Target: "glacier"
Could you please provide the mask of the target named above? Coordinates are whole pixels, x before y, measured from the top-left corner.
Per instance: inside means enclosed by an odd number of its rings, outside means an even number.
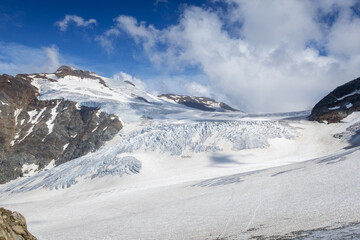
[[[261,148],[269,147],[268,139],[279,138],[293,138],[297,136],[296,129],[288,125],[286,121],[247,121],[226,121],[174,123],[153,123],[152,121],[146,126],[139,130],[134,130],[124,137],[114,146],[105,146],[99,150],[89,154],[33,176],[8,185],[0,190],[0,193],[12,191],[18,192],[29,191],[42,187],[49,189],[67,188],[77,183],[79,179],[91,179],[108,175],[115,175],[122,176],[125,174],[135,174],[141,171],[141,162],[132,156],[125,156],[119,157],[120,154],[128,154],[136,152],[157,152],[164,153],[168,152],[172,155],[179,156],[185,151],[190,151],[194,153],[223,151],[222,146],[232,146],[232,151],[239,151],[244,149]]]

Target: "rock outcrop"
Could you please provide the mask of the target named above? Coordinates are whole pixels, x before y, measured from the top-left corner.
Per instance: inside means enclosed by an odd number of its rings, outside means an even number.
[[[96,150],[105,142],[113,138],[122,127],[121,120],[115,115],[110,115],[103,112],[96,108],[80,106],[75,102],[61,99],[49,100],[38,100],[39,93],[37,88],[31,84],[31,78],[23,74],[15,77],[4,74],[0,76],[0,184],[4,183],[21,176],[26,175],[53,165],[58,165]],[[90,74],[80,70],[72,70],[67,67],[62,67],[54,74]],[[57,81],[54,79],[48,79],[51,81]],[[101,81],[95,77],[94,80]]]
[[[235,109],[222,102],[218,102],[213,99],[205,97],[198,97],[182,95],[172,94],[163,94],[158,97],[174,101],[175,102],[184,105],[188,107],[195,108],[204,111],[221,111],[219,112],[226,111],[239,111]]]
[[[98,80],[99,82],[100,83],[106,87],[108,87],[105,81],[101,78],[97,76],[96,75],[96,74],[92,72],[74,69],[68,66],[62,66],[57,69],[58,70],[54,73],[58,78],[62,78],[66,76],[74,76],[82,78],[86,78],[91,79]]]
[[[360,110],[360,78],[358,78],[338,87],[326,96],[320,101],[316,104],[312,110],[309,120],[314,121],[331,123],[335,123],[339,122],[353,112]]]
[[[28,231],[26,221],[24,217],[20,213],[16,212],[12,212],[3,208],[0,208],[0,240],[36,240],[37,238],[35,237]]]

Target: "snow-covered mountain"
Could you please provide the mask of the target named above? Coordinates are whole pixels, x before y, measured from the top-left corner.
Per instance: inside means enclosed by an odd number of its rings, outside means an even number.
[[[39,171],[46,168],[49,168],[79,157],[98,149],[103,143],[113,138],[123,126],[116,115],[103,113],[99,108],[81,106],[75,102],[58,98],[56,95],[53,99],[43,100],[38,99],[39,93],[38,89],[32,85],[34,80],[26,75],[19,75],[15,77],[3,74],[0,78],[0,144],[2,151],[0,158],[1,165],[0,172],[0,183],[4,183],[22,176],[31,174],[35,171]]]
[[[35,130],[41,118],[43,128],[35,133],[41,146],[42,134],[50,133],[49,122],[54,132],[58,127],[70,124],[62,121],[61,113],[73,116],[87,112],[91,120],[76,130],[87,136],[98,132],[96,139],[111,125],[111,121],[118,119],[121,128],[95,148],[55,167],[24,173],[29,166],[20,161],[17,165],[24,176],[0,186],[0,205],[23,213],[28,220],[29,230],[40,239],[290,239],[298,237],[319,238],[358,236],[360,232],[359,162],[358,131],[360,124],[360,114],[356,112],[350,113],[338,123],[328,124],[308,120],[309,111],[273,114],[248,114],[238,111],[222,111],[220,103],[206,98],[190,98],[203,106],[215,110],[207,111],[186,106],[187,96],[171,95],[156,97],[138,88],[128,81],[116,87],[111,85],[111,80],[90,72],[63,66],[52,74],[17,75],[16,79],[23,79],[35,93],[37,101],[49,104],[42,114],[40,107],[35,114],[31,103],[25,112],[21,112],[13,122],[21,126],[37,119],[33,125],[23,129],[22,137],[26,135],[29,127]],[[12,131],[12,138],[7,140],[9,146],[26,142],[15,139],[17,130]],[[83,136],[73,147],[90,145]],[[14,107],[9,116],[14,119],[19,108]],[[6,75],[3,83],[15,81]],[[3,105],[9,104],[5,98],[1,98]],[[54,143],[63,149],[63,144]],[[50,144],[45,137],[44,144]],[[64,102],[69,104],[60,108]]]

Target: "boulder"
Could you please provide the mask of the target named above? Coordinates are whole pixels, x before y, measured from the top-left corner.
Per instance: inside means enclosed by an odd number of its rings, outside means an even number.
[[[37,238],[35,237],[28,231],[26,221],[24,217],[24,216],[17,212],[13,212],[5,209],[4,208],[0,208],[0,240],[36,240]]]

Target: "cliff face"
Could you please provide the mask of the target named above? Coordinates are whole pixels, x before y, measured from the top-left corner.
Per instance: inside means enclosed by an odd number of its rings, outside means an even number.
[[[12,212],[3,208],[0,208],[0,240],[34,240],[38,239],[36,238],[28,231],[26,221],[25,219],[20,213],[16,212]]]
[[[323,122],[334,123],[339,122],[353,112],[360,110],[360,78],[358,78],[338,87],[326,96],[320,101],[314,107],[308,120]]]
[[[75,102],[60,99],[52,100],[38,100],[39,90],[31,84],[31,79],[25,75],[18,75],[15,77],[7,75],[0,75],[0,183],[4,183],[8,181],[16,178],[44,168],[51,165],[58,165],[96,150],[105,142],[113,138],[122,127],[120,120],[116,115],[108,115],[95,108],[80,106]],[[61,69],[56,73],[61,74],[67,74]],[[75,74],[87,74],[80,71]],[[96,82],[100,79],[94,79]],[[52,81],[57,80],[48,79]]]

